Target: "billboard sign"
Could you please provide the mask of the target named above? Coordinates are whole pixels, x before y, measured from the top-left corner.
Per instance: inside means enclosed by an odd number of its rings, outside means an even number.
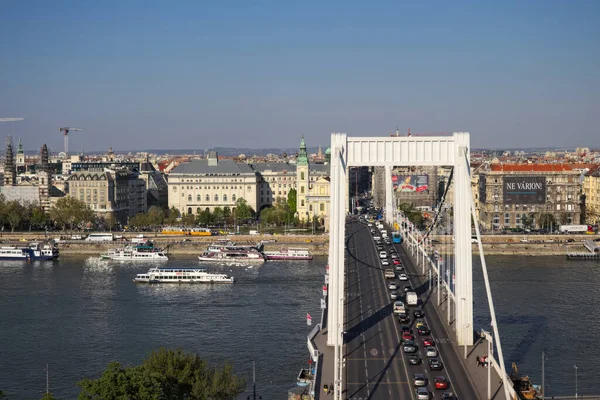
[[[429,189],[428,181],[429,175],[392,175],[392,183],[394,192],[407,192],[418,193],[426,191]]]
[[[505,176],[503,180],[503,204],[545,204],[546,200],[546,176]]]

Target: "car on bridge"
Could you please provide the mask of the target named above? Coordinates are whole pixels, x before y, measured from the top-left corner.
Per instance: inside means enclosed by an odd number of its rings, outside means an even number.
[[[398,298],[398,292],[394,290],[390,291],[390,299],[393,300],[397,300]]]
[[[443,376],[436,376],[434,379],[434,384],[436,389],[442,389],[440,390],[446,389],[448,388],[449,384],[447,379]]]
[[[427,388],[425,387],[419,387],[415,389],[416,397],[419,400],[429,400],[430,398],[430,394]]]
[[[409,365],[418,365],[422,363],[422,359],[416,354],[412,354],[408,356],[408,361]]]
[[[403,271],[404,269],[404,267],[402,265],[398,264],[394,264],[395,266],[395,270],[398,271]]]
[[[424,317],[424,313],[422,309],[420,308],[416,308],[413,312],[413,316],[416,318],[420,318]]]
[[[410,318],[407,314],[403,313],[404,314],[398,314],[398,321],[403,324],[407,324],[410,323]]]
[[[399,266],[397,265],[401,265],[401,262],[397,259],[393,259],[392,261],[394,265]]]
[[[403,281],[407,281],[408,280],[408,276],[404,273],[401,273],[398,275],[398,279]]]
[[[439,358],[435,357],[436,358],[430,358],[428,362],[430,371],[431,370],[442,370],[443,368],[443,364],[441,360]]]
[[[423,345],[426,346],[434,346],[434,340],[430,337],[424,337],[422,340]]]
[[[381,265],[384,266],[389,266],[390,264],[388,260],[384,258],[385,259],[381,259]]]
[[[426,356],[429,357],[438,357],[438,353],[436,348],[432,346],[428,346],[427,348],[426,346]]]
[[[412,341],[414,340],[414,336],[409,332],[403,332],[402,335],[402,339],[406,341],[408,340]]]
[[[416,353],[418,349],[417,345],[412,341],[410,340],[406,340],[403,345],[403,349],[404,353]]]
[[[405,285],[404,288],[404,292],[408,292],[413,291],[412,286],[410,285]]]
[[[443,392],[441,396],[441,400],[458,400],[457,396],[451,392]]]
[[[391,290],[397,290],[398,288],[398,284],[394,281],[392,281],[388,283],[388,288]]]
[[[380,251],[379,254],[379,258],[387,258],[387,253],[384,251]]]
[[[426,386],[427,384],[427,379],[425,375],[420,373],[417,373],[413,374],[413,382],[414,386],[421,387]]]
[[[431,334],[431,332],[429,328],[425,325],[418,327],[417,331],[420,336],[426,336]]]

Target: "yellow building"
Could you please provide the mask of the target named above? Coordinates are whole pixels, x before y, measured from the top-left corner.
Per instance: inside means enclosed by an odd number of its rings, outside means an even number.
[[[329,226],[330,192],[329,164],[309,164],[304,137],[302,139],[296,165],[297,214],[300,221],[316,221],[318,225],[324,226],[327,231]],[[329,155],[330,151],[325,154]]]
[[[585,215],[586,219],[585,222],[589,224],[596,224],[600,222],[600,167],[591,170],[585,175],[583,185],[583,193],[585,196]]]

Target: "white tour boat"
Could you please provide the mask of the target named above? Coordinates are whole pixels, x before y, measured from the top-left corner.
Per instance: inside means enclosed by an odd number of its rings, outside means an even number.
[[[133,281],[137,283],[214,283],[234,283],[234,278],[224,274],[206,272],[206,269],[202,268],[151,268],[146,274],[137,274]]]
[[[168,261],[168,256],[162,250],[155,247],[150,243],[140,244],[136,246],[127,246],[123,248],[114,249],[110,249],[107,254],[101,255],[101,258],[119,261]]]
[[[257,262],[261,263],[265,261],[265,256],[261,252],[254,250],[223,250],[219,252],[212,252],[208,251],[198,256],[199,261],[206,262]]]
[[[283,249],[276,251],[264,251],[263,253],[268,260],[312,260],[313,256],[307,249],[303,248],[291,248],[287,249]]]

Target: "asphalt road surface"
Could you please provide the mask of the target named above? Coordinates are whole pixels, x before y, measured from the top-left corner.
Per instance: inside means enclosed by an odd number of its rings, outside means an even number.
[[[428,389],[432,394],[431,398],[439,399],[442,392],[451,391],[458,395],[458,399],[477,399],[477,393],[473,390],[460,361],[459,356],[449,340],[445,329],[426,296],[427,283],[421,283],[409,258],[400,245],[395,246],[402,263],[407,270],[410,282],[384,278],[384,268],[395,268],[390,260],[390,267],[382,267],[378,252],[368,226],[351,220],[346,227],[346,260],[345,339],[344,355],[345,359],[344,398],[354,400],[379,399],[416,399],[415,388],[413,384],[413,374],[422,373],[429,378]],[[400,324],[392,311],[393,302],[390,298],[388,283],[393,280],[398,284],[398,294],[404,295],[404,285],[411,284],[419,296],[425,313],[424,321],[433,332],[428,336],[434,339],[444,365],[443,371],[430,371],[427,365],[427,360],[421,340],[414,327],[413,306],[408,309],[411,320],[409,324],[413,329],[419,355],[423,362],[419,365],[408,365],[407,356],[403,351],[401,341]],[[450,379],[450,387],[446,390],[435,390],[433,383],[433,378],[440,375]],[[393,246],[383,245],[389,256],[389,249]],[[432,295],[430,299],[438,298]]]

